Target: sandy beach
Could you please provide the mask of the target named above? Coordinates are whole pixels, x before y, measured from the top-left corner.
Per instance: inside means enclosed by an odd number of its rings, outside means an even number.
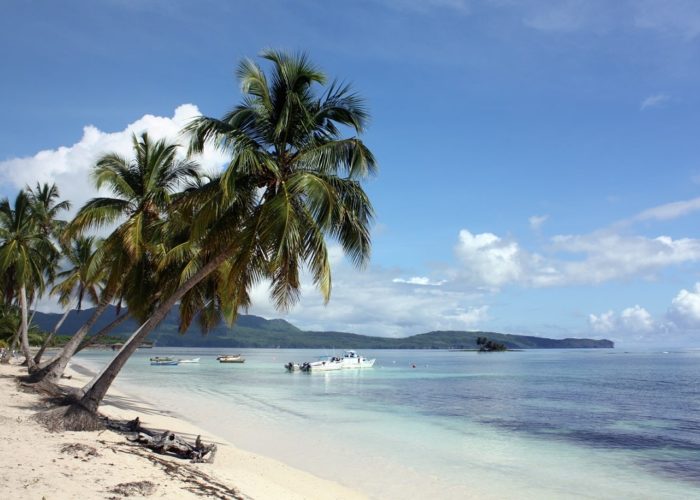
[[[150,429],[169,430],[192,440],[199,434],[205,442],[217,442],[218,450],[213,464],[191,464],[186,461],[154,454],[130,444],[124,435],[111,431],[50,433],[31,418],[43,405],[38,395],[18,390],[15,378],[25,370],[16,365],[0,365],[0,457],[0,489],[6,497],[20,497],[34,499],[50,499],[184,498],[319,499],[361,499],[366,497],[339,484],[290,467],[281,462],[245,451],[189,423],[168,414],[122,392],[110,391],[101,409],[102,413],[114,419],[132,419],[139,416],[143,426]],[[86,376],[69,369],[67,384],[81,386],[86,380]]]

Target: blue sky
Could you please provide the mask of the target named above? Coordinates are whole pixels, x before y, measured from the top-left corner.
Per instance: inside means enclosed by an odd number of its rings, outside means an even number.
[[[63,1],[3,2],[0,18],[2,121],[0,128],[0,194],[12,196],[24,183],[54,179],[64,193],[79,204],[93,194],[85,176],[98,154],[117,149],[127,154],[129,134],[144,129],[175,136],[178,126],[197,113],[218,117],[240,99],[233,72],[237,63],[267,47],[306,51],[330,76],[349,81],[367,100],[373,119],[364,139],[380,160],[380,174],[366,185],[378,212],[371,266],[359,275],[337,256],[333,299],[325,308],[315,291],[307,289],[299,306],[283,316],[303,327],[397,336],[439,329],[480,329],[553,336],[611,337],[623,345],[700,346],[700,237],[697,230],[700,217],[700,3],[690,0],[523,0],[405,0],[240,2],[159,0]],[[278,317],[260,288],[252,312]],[[203,163],[216,164],[213,153]]]

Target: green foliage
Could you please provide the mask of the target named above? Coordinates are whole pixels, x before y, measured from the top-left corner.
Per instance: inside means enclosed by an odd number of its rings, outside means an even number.
[[[207,234],[197,241],[198,254],[184,253],[181,246],[176,247],[178,253],[188,258],[181,282],[194,275],[205,259],[222,251],[231,253],[227,263],[217,271],[225,286],[210,284],[207,294],[200,288],[191,294],[201,294],[188,305],[189,297],[184,298],[183,330],[193,320],[195,311],[201,311],[207,329],[214,325],[216,302],[203,300],[215,294],[229,321],[234,319],[238,309],[249,305],[249,289],[263,279],[269,279],[271,296],[276,308],[285,310],[300,298],[300,271],[305,265],[325,300],[329,299],[331,291],[331,272],[325,238],[336,239],[356,266],[364,266],[369,259],[370,241],[369,228],[374,211],[359,182],[376,170],[374,156],[358,137],[345,137],[344,132],[363,133],[368,117],[363,100],[346,85],[326,84],[326,77],[303,55],[295,55],[269,50],[262,53],[262,57],[273,65],[269,74],[251,60],[242,61],[237,72],[243,96],[243,101],[220,119],[199,116],[185,130],[191,134],[190,152],[199,153],[207,142],[229,153],[232,159],[218,182],[219,189],[201,208],[193,221],[194,238],[207,227]]]
[[[479,352],[502,352],[508,350],[505,344],[492,341],[485,337],[477,337],[476,344],[480,347]]]

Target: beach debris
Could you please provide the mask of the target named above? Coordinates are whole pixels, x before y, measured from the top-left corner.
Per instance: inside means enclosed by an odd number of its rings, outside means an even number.
[[[72,444],[67,444],[62,447],[60,451],[64,454],[68,454],[73,456],[73,458],[79,459],[85,462],[89,461],[92,457],[99,457],[100,455],[96,448],[91,446],[80,443],[74,443]]]
[[[142,429],[135,438],[128,438],[129,441],[138,443],[158,453],[166,455],[172,455],[182,458],[188,459],[193,463],[212,463],[217,449],[216,444],[205,445],[201,440],[201,436],[197,436],[195,443],[191,444],[184,439],[172,432],[167,430],[157,435]]]
[[[153,464],[161,467],[169,477],[182,481],[187,485],[182,488],[197,495],[224,500],[251,500],[248,496],[243,494],[235,488],[227,485],[198,469],[196,465],[183,464],[173,460],[169,457],[163,457],[156,455],[145,449],[137,446],[121,444],[122,445],[116,445],[115,450],[119,452],[135,455],[148,459]]]
[[[149,496],[155,493],[157,485],[150,481],[144,480],[145,481],[140,481],[121,483],[112,488],[109,492],[115,493],[124,497],[137,496]]]

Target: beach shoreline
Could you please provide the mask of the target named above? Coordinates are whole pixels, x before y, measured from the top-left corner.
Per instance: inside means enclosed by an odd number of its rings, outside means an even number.
[[[0,480],[0,488],[12,498],[19,495],[45,499],[145,497],[144,492],[151,489],[148,498],[200,498],[204,496],[193,482],[166,473],[162,467],[146,458],[125,451],[129,446],[125,435],[108,430],[96,432],[71,432],[49,433],[31,418],[42,406],[40,396],[17,389],[16,379],[25,369],[15,365],[0,365],[0,399],[5,402],[0,411],[0,469],[6,472]],[[215,442],[218,448],[214,464],[192,464],[178,459],[156,456],[206,474],[216,486],[236,491],[242,498],[265,499],[362,499],[367,497],[338,483],[320,478],[268,457],[245,451],[164,409],[157,408],[121,390],[112,390],[99,410],[112,419],[130,420],[138,416],[145,428],[172,431],[193,441],[200,434],[204,443]],[[68,371],[66,385],[79,386],[88,380],[85,371],[74,366]],[[212,493],[209,497],[230,498],[226,493]],[[141,484],[145,491],[129,490],[135,484]]]

